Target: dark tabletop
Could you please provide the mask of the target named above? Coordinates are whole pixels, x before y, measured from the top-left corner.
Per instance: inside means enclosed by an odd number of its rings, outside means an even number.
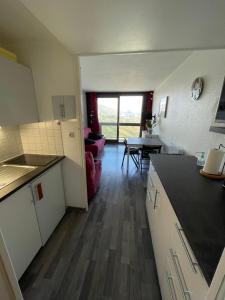
[[[225,246],[225,191],[222,187],[223,181],[219,180],[212,180],[204,177],[199,174],[199,167],[196,166],[196,158],[192,156],[176,155],[164,155],[151,155],[151,160],[159,176],[165,190],[192,249],[195,256],[209,285],[210,285],[220,259],[223,250]]]
[[[21,177],[10,184],[1,189],[0,190],[0,202],[7,198],[9,196],[16,191],[34,179],[60,161],[64,158],[64,156],[46,155],[45,155],[24,154],[4,162],[4,164],[26,165],[34,166],[38,167],[32,171]]]

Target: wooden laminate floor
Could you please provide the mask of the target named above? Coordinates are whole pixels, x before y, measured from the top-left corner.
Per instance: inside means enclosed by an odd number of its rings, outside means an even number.
[[[45,246],[38,254],[19,282],[25,299],[30,300],[40,299],[45,300],[73,300],[77,299],[106,300],[134,299],[155,300],[161,299],[151,240],[145,209],[146,185],[146,175],[141,176],[133,164],[127,177],[125,165],[123,172],[120,167],[124,147],[115,145],[105,147],[103,158],[103,171],[101,185],[97,195],[93,200],[87,213],[70,208],[61,222]]]

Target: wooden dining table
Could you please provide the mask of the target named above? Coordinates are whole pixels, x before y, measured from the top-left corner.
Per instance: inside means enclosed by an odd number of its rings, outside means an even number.
[[[128,150],[127,157],[127,173],[129,170],[129,164],[130,152],[130,148],[136,148],[140,149],[144,146],[146,146],[153,149],[158,147],[163,146],[163,144],[159,137],[155,136],[153,137],[143,138],[139,137],[135,138],[128,138],[127,141],[127,146]]]

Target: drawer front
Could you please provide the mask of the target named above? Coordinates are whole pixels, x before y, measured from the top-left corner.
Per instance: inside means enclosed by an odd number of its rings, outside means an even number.
[[[174,211],[170,202],[164,189],[163,188],[159,191],[163,195],[164,199],[167,199],[166,203],[167,205],[168,227],[171,226],[170,237],[168,248],[171,248],[175,250],[177,255],[186,281],[191,290],[192,299],[205,299],[205,295],[207,294],[209,288],[200,268],[194,255],[189,243],[186,238],[183,230]]]
[[[176,295],[178,295],[178,299],[187,300],[193,300],[192,295],[191,287],[188,284],[184,275],[183,269],[181,265],[180,260],[175,250],[171,248],[170,248],[168,252],[168,259],[167,259],[170,270],[171,275],[174,281],[174,285],[176,289]]]
[[[171,247],[175,251],[180,263],[184,277],[187,283],[191,288],[191,292],[192,298],[190,299],[194,300],[205,299],[207,293],[209,288],[199,266],[196,259],[193,254],[192,250],[178,221],[173,224],[171,235]]]
[[[146,203],[146,207],[148,219],[149,225],[150,226],[151,217],[152,211],[151,213],[152,208],[152,204],[150,196],[148,191],[147,190]]]
[[[152,202],[155,196],[156,190],[156,189],[154,177],[154,173],[153,172],[149,172],[148,175],[147,187],[147,191],[149,192]]]
[[[154,193],[156,189],[157,190],[161,192],[162,191],[164,191],[164,189],[159,177],[157,173],[154,168],[152,168],[150,167],[148,174],[147,188],[150,192],[151,189]]]
[[[164,280],[162,292],[162,299],[165,300],[181,300],[185,299],[180,288],[179,282],[174,269],[173,264],[171,260],[170,255],[168,255],[167,260],[164,276]]]

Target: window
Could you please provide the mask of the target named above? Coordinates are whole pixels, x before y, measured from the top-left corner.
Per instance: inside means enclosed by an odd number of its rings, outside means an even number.
[[[107,138],[105,139],[113,140],[117,140],[117,135],[118,135],[117,131],[118,115],[118,98],[98,98],[98,112],[99,122],[101,123],[102,129],[102,133]]]

